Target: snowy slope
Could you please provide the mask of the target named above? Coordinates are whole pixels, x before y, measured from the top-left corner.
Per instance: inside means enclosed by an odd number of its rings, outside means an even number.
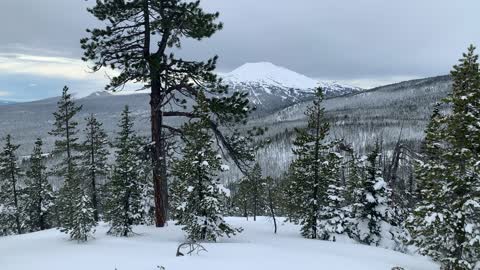
[[[193,256],[175,257],[177,245],[184,240],[183,234],[179,227],[172,225],[163,229],[142,226],[135,229],[138,235],[130,238],[121,238],[105,235],[107,226],[98,226],[95,239],[82,245],[66,240],[67,236],[55,230],[46,231],[18,236],[0,237],[0,270],[115,270],[154,270],[163,265],[167,270],[207,269],[212,270],[260,270],[273,269],[277,270],[308,269],[343,270],[389,270],[395,266],[400,266],[407,270],[438,270],[438,266],[423,257],[411,256],[385,249],[355,244],[309,240],[300,237],[296,226],[290,224],[280,225],[278,236],[272,233],[272,226],[267,219],[260,218],[257,222],[246,221],[242,218],[230,218],[228,221],[245,229],[243,233],[231,239],[224,239],[217,243],[208,243],[204,245],[208,252]]]
[[[277,66],[268,62],[260,62],[256,63],[247,63],[230,72],[222,76],[226,84],[236,91],[248,91],[250,99],[259,109],[266,111],[271,111],[283,108],[298,102],[311,99],[313,95],[313,89],[319,86],[323,87],[327,97],[338,96],[358,92],[363,90],[359,88],[334,82],[321,82],[283,67]]]

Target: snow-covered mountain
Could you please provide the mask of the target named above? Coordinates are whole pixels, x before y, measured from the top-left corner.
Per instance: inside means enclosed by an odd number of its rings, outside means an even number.
[[[223,75],[224,82],[230,86],[230,88],[236,91],[248,91],[251,102],[255,104],[259,110],[266,111],[271,111],[283,108],[291,105],[295,103],[311,99],[313,96],[313,89],[319,86],[323,87],[327,97],[339,96],[362,91],[360,88],[333,82],[324,82],[318,81],[283,67],[277,66],[268,62],[259,62],[257,63],[247,63],[241,66],[229,73]]]
[[[81,97],[83,98],[87,98],[88,100],[88,98],[93,99],[91,98],[105,97],[109,97],[113,95],[113,93],[111,92],[107,92],[109,91],[101,90],[103,91],[98,91],[94,92],[89,95],[85,97]],[[134,94],[133,92],[132,94]]]
[[[299,102],[311,100],[313,97],[314,89],[319,86],[323,87],[326,97],[335,97],[359,92],[364,90],[357,87],[335,82],[318,81],[283,67],[277,66],[268,62],[259,62],[255,63],[247,63],[226,74],[220,74],[226,84],[234,91],[247,91],[251,102],[257,107],[257,111],[264,115],[290,106]],[[110,94],[117,96],[136,94],[148,94],[151,90],[147,89],[139,91],[126,90]],[[93,93],[88,97],[93,97],[96,95],[108,95],[109,93],[103,91]]]

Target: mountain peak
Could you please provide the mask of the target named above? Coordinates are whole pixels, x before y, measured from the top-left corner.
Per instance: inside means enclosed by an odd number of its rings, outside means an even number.
[[[113,95],[109,92],[104,90],[100,91],[97,91],[92,93],[85,98],[92,98],[99,97],[109,96]]]
[[[306,76],[290,70],[281,66],[277,66],[269,62],[258,62],[254,63],[247,63],[237,68],[224,76],[225,80],[232,82],[238,82],[242,83],[249,82],[254,82],[280,86],[283,87],[299,89],[310,89],[314,88],[318,85],[317,81]]]

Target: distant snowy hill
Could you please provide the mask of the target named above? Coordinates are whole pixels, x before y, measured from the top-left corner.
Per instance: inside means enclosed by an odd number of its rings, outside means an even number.
[[[5,105],[15,104],[17,102],[2,100],[0,100],[0,106]]]
[[[425,136],[424,131],[429,120],[434,105],[452,92],[452,82],[449,76],[434,77],[403,82],[367,90],[360,93],[327,99],[321,104],[325,109],[325,116],[330,124],[329,139],[341,139],[350,144],[361,154],[381,139],[384,149],[393,149],[400,138],[411,149],[417,150]],[[267,127],[267,137],[272,139],[272,143],[257,155],[257,160],[264,171],[273,172],[273,177],[282,177],[293,157],[291,149],[294,136],[292,129],[307,126],[307,118],[304,112],[312,105],[311,101],[298,103],[265,116],[252,119],[248,125]]]
[[[256,105],[259,110],[266,111],[271,111],[284,108],[293,104],[303,101],[310,100],[313,96],[313,89],[319,86],[323,87],[327,97],[331,97],[354,93],[362,91],[362,89],[357,87],[331,82],[324,82],[318,81],[283,67],[280,67],[268,62],[259,62],[257,63],[247,63],[241,66],[229,73],[223,75],[224,82],[230,86],[232,90],[241,91],[248,91],[251,102]]]
[[[85,98],[90,99],[102,97],[110,97],[114,95],[110,92],[106,91],[96,91],[85,97],[82,98]]]

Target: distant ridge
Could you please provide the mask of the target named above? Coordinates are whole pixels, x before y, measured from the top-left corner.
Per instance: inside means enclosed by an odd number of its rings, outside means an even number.
[[[19,102],[4,100],[0,100],[0,106],[7,105],[15,104]]]

